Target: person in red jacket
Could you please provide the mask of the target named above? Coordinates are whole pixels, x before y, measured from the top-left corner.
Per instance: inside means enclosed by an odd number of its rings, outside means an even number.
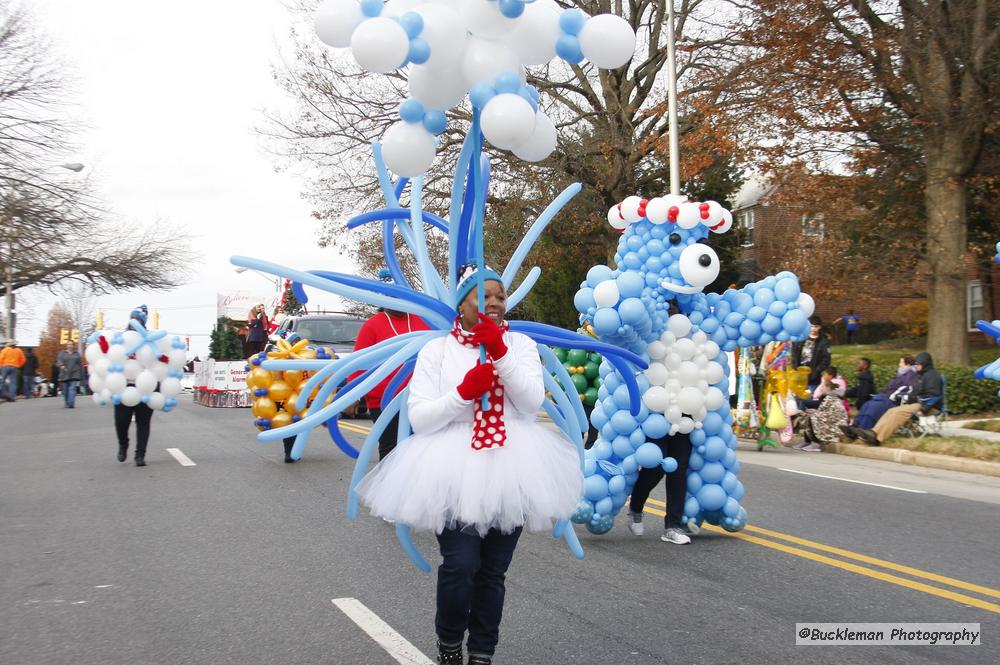
[[[399,335],[419,331],[424,331],[430,329],[419,316],[392,310],[383,309],[366,321],[361,327],[353,351],[358,351]],[[382,414],[381,403],[384,392],[395,375],[395,372],[387,377],[365,396],[366,407],[373,423]],[[395,448],[397,440],[398,414],[383,432],[379,439],[379,459],[381,460]],[[351,381],[363,372],[357,372],[347,379]]]

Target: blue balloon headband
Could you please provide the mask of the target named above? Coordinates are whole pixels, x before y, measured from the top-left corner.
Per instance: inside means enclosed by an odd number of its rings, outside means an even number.
[[[478,285],[480,275],[483,281],[492,280],[503,283],[502,277],[490,267],[484,267],[480,272],[474,264],[465,267],[459,276],[459,282],[455,294],[455,307],[457,308],[469,293]]]

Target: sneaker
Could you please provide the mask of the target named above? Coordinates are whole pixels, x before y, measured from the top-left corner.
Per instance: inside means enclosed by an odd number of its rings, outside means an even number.
[[[803,440],[803,441],[793,446],[792,445],[793,449],[801,450],[811,444],[808,440]]]
[[[876,446],[880,444],[877,437],[873,431],[864,429],[857,429],[858,434],[861,439],[870,444]]]
[[[673,527],[666,529],[664,533],[661,536],[661,541],[668,542],[681,545],[690,543],[691,541],[690,537],[683,533],[681,529]]]
[[[437,644],[439,649],[438,662],[441,665],[463,665],[463,653],[462,644],[452,645],[444,645],[439,640]]]
[[[641,512],[636,513],[629,509],[628,512],[628,528],[634,536],[639,537],[644,534],[644,526],[642,522],[643,517]]]
[[[858,435],[854,427],[842,424],[837,426],[841,431],[848,439],[852,441],[857,440]]]
[[[820,445],[816,443],[811,443],[799,449],[803,451],[810,452],[819,452],[823,450]]]

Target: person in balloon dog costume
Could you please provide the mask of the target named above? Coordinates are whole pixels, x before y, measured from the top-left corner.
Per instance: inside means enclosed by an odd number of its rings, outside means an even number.
[[[433,340],[419,352],[410,388],[408,407],[413,434],[369,473],[358,488],[361,500],[375,515],[436,533],[443,561],[438,570],[436,628],[442,663],[462,663],[462,643],[468,630],[469,663],[489,663],[497,644],[505,591],[504,579],[522,529],[544,530],[573,513],[581,493],[582,478],[576,447],[564,436],[535,422],[546,393],[536,344],[528,336],[510,331],[504,319],[507,295],[497,272],[484,268],[485,315],[478,312],[475,269],[470,267],[464,274],[456,293],[458,313],[450,335]],[[479,344],[487,349],[487,362],[479,363]]]

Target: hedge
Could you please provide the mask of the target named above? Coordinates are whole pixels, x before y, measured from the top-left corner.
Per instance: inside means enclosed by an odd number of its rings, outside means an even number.
[[[944,376],[947,382],[947,404],[949,412],[955,414],[977,413],[1000,410],[999,383],[995,381],[974,379],[973,373],[978,366],[947,365],[939,366],[935,368]],[[884,389],[896,372],[896,366],[876,365],[871,369],[879,390]],[[839,370],[847,378],[849,383],[853,383],[853,373],[849,367],[843,367]]]
[[[869,322],[863,321],[859,324],[859,328],[854,334],[852,344],[877,344],[897,337],[900,333],[900,326],[894,322],[880,321]],[[846,344],[847,334],[845,323],[841,322],[834,324],[827,322],[826,328],[832,339],[832,344]]]

